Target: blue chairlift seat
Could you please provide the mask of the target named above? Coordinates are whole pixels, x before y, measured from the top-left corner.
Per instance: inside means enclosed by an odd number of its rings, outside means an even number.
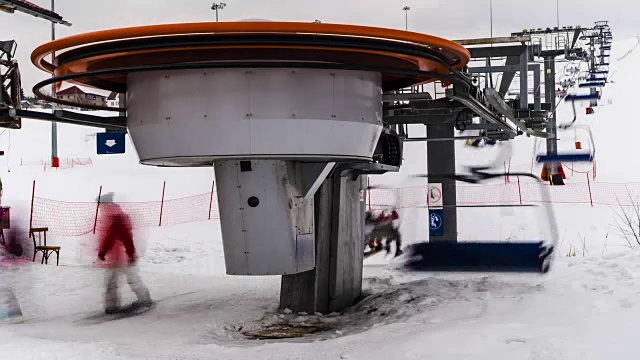
[[[593,153],[561,153],[553,156],[548,155],[544,154],[541,154],[536,157],[536,161],[539,163],[560,162],[592,162],[594,157]]]
[[[596,70],[592,71],[592,74],[608,74],[609,71],[607,70]]]
[[[603,87],[606,83],[603,81],[599,81],[601,82],[588,82],[578,85],[578,87],[585,88]]]
[[[604,46],[600,48],[603,50],[611,50],[611,46]]]
[[[593,100],[597,100],[601,98],[602,97],[598,94],[569,94],[565,96],[565,101],[580,101]]]
[[[505,272],[528,273],[548,273],[550,266],[550,259],[554,246],[546,245],[542,242],[519,242],[515,243],[501,242],[459,242],[455,243],[443,242],[427,242],[409,245],[406,250],[407,261],[403,264],[406,270],[422,272]]]

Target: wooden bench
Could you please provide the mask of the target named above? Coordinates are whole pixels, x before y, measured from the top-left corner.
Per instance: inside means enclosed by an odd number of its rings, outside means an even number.
[[[33,240],[34,248],[33,262],[35,262],[36,256],[38,252],[42,252],[42,259],[41,264],[48,264],[48,258],[54,253],[56,254],[57,266],[59,265],[59,252],[61,248],[60,246],[47,246],[47,234],[48,228],[44,227],[42,228],[30,228],[30,236]]]

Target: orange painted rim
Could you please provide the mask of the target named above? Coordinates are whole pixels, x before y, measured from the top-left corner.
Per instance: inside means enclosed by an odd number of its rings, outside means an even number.
[[[75,35],[50,42],[42,45],[35,49],[30,57],[32,61],[39,69],[52,73],[56,67],[43,59],[48,55],[75,47],[103,42],[146,37],[155,37],[171,35],[180,35],[222,33],[280,33],[297,34],[304,33],[376,38],[410,43],[443,50],[455,56],[459,60],[454,67],[458,71],[470,61],[470,53],[466,48],[452,41],[430,35],[392,29],[352,25],[327,24],[322,23],[278,22],[207,22],[201,23],[166,24],[124,28],[107,30]]]
[[[459,44],[439,37],[400,30],[352,25],[288,22],[207,22],[203,23],[166,24],[106,30],[76,35],[56,40],[40,46],[33,51],[30,59],[37,67],[58,77],[73,78],[72,83],[110,91],[123,92],[126,87],[126,70],[119,75],[101,75],[81,77],[95,70],[122,69],[125,62],[129,67],[141,67],[203,61],[229,61],[266,60],[258,49],[278,49],[295,55],[275,55],[274,59],[300,57],[292,61],[302,61],[306,58],[317,59],[310,53],[314,52],[337,63],[380,69],[386,89],[398,88],[435,81],[431,77],[399,77],[385,64],[394,63],[405,69],[413,69],[439,75],[448,75],[451,70],[460,70],[470,62],[470,52]],[[302,39],[294,44],[288,44],[259,39],[264,35],[274,35]],[[215,42],[216,36],[245,38],[245,45],[233,45]],[[206,45],[189,45],[189,39],[199,36],[211,37],[212,42]],[[135,42],[156,43],[156,48],[135,48]],[[59,54],[53,65],[44,59],[53,53]],[[103,110],[123,110],[95,105],[85,107]],[[234,49],[258,51],[250,54],[233,53]],[[62,82],[53,78],[56,90],[61,88]],[[68,102],[52,98],[47,100],[69,105]],[[314,39],[324,39],[324,45],[313,43]],[[364,43],[375,43],[378,48],[368,48]],[[220,49],[227,49],[231,52],[221,56]],[[201,56],[197,60],[192,56]]]

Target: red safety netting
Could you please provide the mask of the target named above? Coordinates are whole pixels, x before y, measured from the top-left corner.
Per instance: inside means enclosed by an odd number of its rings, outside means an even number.
[[[93,202],[66,202],[34,197],[33,199],[31,221],[31,228],[49,227],[49,233],[67,236],[79,236],[92,232],[94,227],[97,203]]]
[[[539,204],[544,201],[541,190],[549,190],[549,197],[554,204],[577,204],[617,206],[632,206],[640,204],[640,183],[595,183],[590,180],[584,183],[572,183],[562,186],[552,186],[513,177],[511,182],[504,184],[480,185],[456,185],[457,205],[471,205]],[[119,203],[124,211],[131,216],[134,227],[166,226],[220,218],[215,191],[181,198],[144,202],[129,202]],[[34,197],[31,223],[31,227],[48,227],[51,234],[70,236],[80,236],[100,229],[100,220],[96,213],[99,205],[95,202],[67,202]],[[427,185],[402,188],[370,188],[365,196],[369,208],[414,208],[427,206]]]
[[[583,204],[617,206],[633,206],[640,203],[640,183],[621,184],[617,183],[595,183],[590,180],[584,183],[570,183],[563,186],[553,186],[546,184],[537,183],[522,179],[518,181],[517,177],[512,176],[510,182],[506,184],[478,185],[456,185],[456,202],[460,205],[496,205],[519,204],[538,204],[543,203],[542,188],[549,192],[549,197],[554,204]],[[373,188],[369,190],[367,201],[370,208],[411,208],[423,206],[427,206],[427,186],[400,188]]]
[[[84,167],[93,165],[91,158],[63,158],[59,159],[59,166],[54,168],[50,159],[21,159],[20,166],[38,166],[42,167],[43,171],[45,171],[71,169],[79,167]]]
[[[134,228],[157,226],[165,226],[198,221],[202,221],[220,218],[217,206],[215,193],[206,193],[182,198],[170,199],[164,201],[136,202],[126,202],[118,203],[126,214],[130,216]],[[31,227],[48,227],[51,234],[67,236],[79,236],[92,233],[95,227],[97,231],[101,230],[101,223],[99,208],[97,202],[66,202],[34,197],[31,221]]]

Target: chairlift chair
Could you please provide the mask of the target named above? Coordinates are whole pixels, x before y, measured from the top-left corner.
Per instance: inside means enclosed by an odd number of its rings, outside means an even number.
[[[505,272],[528,273],[547,273],[550,268],[550,258],[555,247],[547,245],[543,242],[519,242],[515,243],[501,242],[458,242],[454,243],[440,242],[424,242],[410,245],[405,251],[409,259],[404,265],[409,271],[450,272]]]
[[[550,269],[552,255],[557,242],[557,227],[549,199],[547,187],[541,186],[539,188],[542,193],[550,237],[545,241],[511,242],[488,241],[484,242],[424,242],[410,245],[405,248],[406,260],[403,266],[407,271],[424,272],[501,272],[524,273],[547,273]],[[455,175],[456,180],[477,183],[490,178],[506,176],[506,173],[489,174],[479,169],[472,169],[472,174],[467,177],[463,175]],[[530,177],[540,181],[533,174],[523,173],[510,174],[516,176]]]
[[[578,101],[591,101],[591,102],[599,100],[601,97],[600,91],[596,91],[596,94],[570,94],[565,97],[565,101],[572,101],[573,117],[572,122],[563,124],[557,126],[561,129],[567,129],[573,126],[577,119],[577,112],[575,103]],[[594,105],[592,103],[587,109],[587,115],[592,114],[594,110],[590,107]],[[591,111],[588,110],[591,109]]]
[[[554,155],[542,154],[538,154],[536,158],[537,163],[551,163],[574,162],[584,162],[593,163],[595,156],[595,144],[592,132],[590,127],[583,125],[573,125],[574,131],[581,129],[585,130],[588,134],[588,139],[589,147],[585,150],[582,143],[576,144],[576,148],[581,151],[576,152],[558,153]],[[566,129],[569,127],[564,127],[562,129]]]

